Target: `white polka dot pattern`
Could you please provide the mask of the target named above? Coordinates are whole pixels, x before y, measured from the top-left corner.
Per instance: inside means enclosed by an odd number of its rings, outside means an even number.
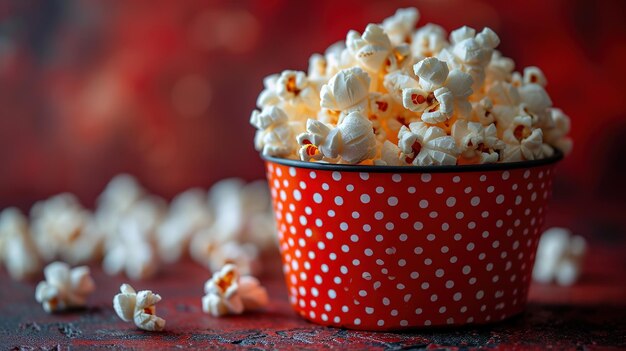
[[[479,324],[501,320],[521,312],[525,305],[537,243],[552,185],[553,165],[503,171],[422,174],[418,173],[374,173],[344,172],[304,169],[267,162],[267,172],[273,198],[284,271],[292,306],[300,315],[318,324],[368,330],[401,329],[424,326]]]

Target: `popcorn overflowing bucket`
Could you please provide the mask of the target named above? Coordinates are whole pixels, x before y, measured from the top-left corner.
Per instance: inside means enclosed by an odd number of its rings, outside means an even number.
[[[292,307],[303,317],[317,324],[363,330],[393,330],[430,326],[481,324],[503,320],[524,311],[536,250],[551,190],[555,164],[563,157],[558,151],[553,157],[540,160],[512,163],[462,166],[414,167],[360,166],[315,163],[265,157],[267,173],[273,199],[284,271]]]

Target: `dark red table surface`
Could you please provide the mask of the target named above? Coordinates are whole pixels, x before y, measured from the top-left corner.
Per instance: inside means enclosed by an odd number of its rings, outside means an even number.
[[[34,299],[35,282],[12,282],[4,272],[0,272],[0,349],[104,349],[129,348],[150,349],[209,348],[226,349],[244,347],[259,349],[383,349],[387,350],[456,348],[461,349],[487,348],[492,349],[541,349],[549,346],[559,349],[626,349],[626,255],[624,251],[625,240],[621,226],[610,227],[610,221],[591,215],[584,221],[574,221],[566,207],[555,205],[548,219],[548,224],[576,223],[587,237],[586,228],[594,229],[582,279],[574,286],[569,288],[546,285],[532,285],[529,304],[523,314],[501,323],[486,326],[443,329],[422,329],[400,333],[381,333],[345,330],[314,325],[300,318],[291,310],[277,257],[265,261],[266,273],[261,279],[268,289],[271,301],[266,311],[223,318],[214,318],[201,311],[202,284],[211,276],[208,271],[189,260],[165,267],[157,277],[146,281],[131,283],[136,289],[150,289],[162,295],[163,301],[158,304],[158,314],[167,320],[166,332],[151,333],[138,330],[131,324],[122,322],[112,310],[112,298],[118,291],[120,284],[127,281],[123,276],[106,276],[96,264],[92,269],[98,288],[89,300],[89,306],[83,310],[51,315],[44,312]]]

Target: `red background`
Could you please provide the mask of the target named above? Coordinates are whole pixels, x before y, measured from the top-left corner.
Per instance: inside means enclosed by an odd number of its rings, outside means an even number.
[[[422,14],[419,26],[433,21],[451,30],[465,24],[478,28],[489,25],[502,39],[500,51],[516,60],[518,70],[528,65],[541,66],[549,81],[547,88],[555,104],[571,116],[575,151],[560,165],[556,183],[554,207],[566,208],[570,218],[585,218],[586,226],[611,237],[624,232],[622,215],[626,212],[625,162],[621,159],[626,149],[626,1],[459,1],[285,1],[132,1],[10,1],[0,4],[0,208],[15,204],[26,209],[35,201],[62,191],[75,192],[88,207],[112,176],[123,171],[133,173],[151,190],[167,198],[191,186],[209,186],[219,178],[237,176],[249,179],[264,177],[262,163],[252,145],[254,129],[247,123],[264,76],[286,69],[306,70],[310,54],[324,51],[327,46],[344,37],[349,29],[363,30],[368,22],[379,22],[400,7],[417,6]]]

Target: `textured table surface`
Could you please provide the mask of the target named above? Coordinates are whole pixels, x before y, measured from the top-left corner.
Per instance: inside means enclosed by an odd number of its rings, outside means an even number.
[[[300,318],[293,313],[287,299],[287,294],[280,274],[261,277],[270,292],[271,305],[263,312],[217,319],[202,313],[200,300],[204,281],[209,277],[209,272],[191,262],[184,262],[165,268],[156,279],[132,284],[138,289],[150,289],[162,295],[164,299],[158,306],[158,314],[167,320],[166,332],[150,333],[138,330],[131,324],[123,323],[113,312],[111,300],[125,278],[105,276],[97,266],[92,270],[99,289],[90,299],[88,308],[61,314],[47,315],[33,298],[35,282],[12,282],[3,271],[0,275],[0,348],[5,349],[113,349],[121,347],[159,349],[188,348],[215,348],[224,349],[244,346],[259,349],[312,349],[329,348],[352,349],[435,349],[452,347],[462,349],[485,348],[507,349],[514,348],[526,349],[540,348],[551,345],[559,349],[597,349],[626,348],[626,286],[623,281],[625,261],[619,250],[603,247],[593,247],[586,268],[586,277],[572,289],[537,285],[531,289],[530,303],[525,313],[505,322],[488,326],[448,329],[425,329],[402,333],[378,333],[346,330],[316,326]]]

